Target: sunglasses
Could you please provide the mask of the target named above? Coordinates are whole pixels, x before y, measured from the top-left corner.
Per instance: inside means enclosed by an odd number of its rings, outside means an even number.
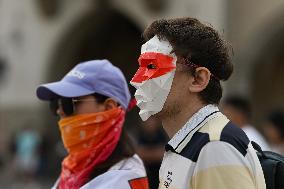
[[[60,98],[52,99],[50,102],[49,106],[52,113],[53,114],[56,116],[58,116],[57,111],[61,106],[62,110],[66,116],[74,115],[76,107],[76,103],[86,101],[96,101],[96,99],[82,99],[68,98],[62,97]]]

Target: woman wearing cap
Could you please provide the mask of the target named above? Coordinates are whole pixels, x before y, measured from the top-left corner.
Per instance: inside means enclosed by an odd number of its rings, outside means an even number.
[[[61,118],[58,123],[64,145],[68,152],[68,154],[62,162],[62,167],[60,176],[53,188],[65,189],[70,188],[75,189],[79,188],[86,189],[92,188],[101,189],[109,189],[113,188],[120,189],[148,189],[148,183],[143,163],[135,153],[129,142],[127,135],[123,128],[126,110],[130,100],[130,95],[126,81],[121,71],[106,60],[96,60],[77,64],[61,81],[41,85],[37,89],[37,95],[39,99],[49,101],[51,110]]]

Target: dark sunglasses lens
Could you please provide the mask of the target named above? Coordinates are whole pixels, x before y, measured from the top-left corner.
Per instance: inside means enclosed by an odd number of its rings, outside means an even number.
[[[58,105],[58,99],[53,99],[52,101],[51,99],[49,106],[51,111],[53,115],[57,116],[57,110],[59,106]]]
[[[61,100],[62,108],[66,116],[67,114],[68,116],[73,114],[74,113],[73,106],[72,98],[62,98]]]

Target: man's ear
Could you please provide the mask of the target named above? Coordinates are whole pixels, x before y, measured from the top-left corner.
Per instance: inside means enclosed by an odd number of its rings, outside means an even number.
[[[106,99],[104,103],[105,109],[106,110],[110,110],[115,108],[119,105],[118,104],[114,99],[110,98],[109,98],[107,99]]]
[[[211,74],[211,73],[207,68],[203,67],[198,67],[197,69],[196,67],[194,74],[193,73],[193,78],[190,83],[189,88],[190,91],[193,92],[200,92],[204,90],[207,86],[210,80]]]

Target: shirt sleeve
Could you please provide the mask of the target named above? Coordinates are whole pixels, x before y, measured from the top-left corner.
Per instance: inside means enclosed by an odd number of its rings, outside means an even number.
[[[213,141],[208,143],[204,146],[200,152],[190,184],[192,189],[249,189],[254,189],[256,188],[254,175],[252,173],[251,168],[245,156],[238,151],[235,147],[228,143],[220,141]]]

